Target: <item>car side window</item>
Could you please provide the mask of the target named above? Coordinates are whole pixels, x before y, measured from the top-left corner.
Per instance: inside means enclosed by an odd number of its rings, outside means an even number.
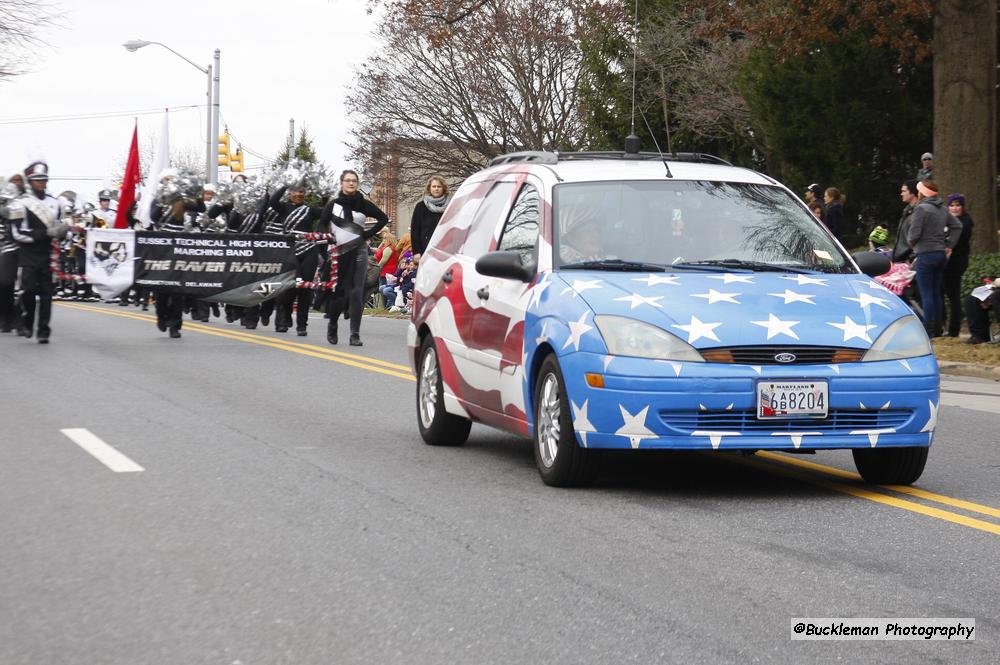
[[[472,222],[471,228],[463,247],[462,253],[471,258],[476,259],[489,251],[491,243],[498,226],[500,218],[511,198],[515,186],[514,182],[497,182],[487,194],[479,208]]]
[[[499,251],[515,251],[521,254],[525,263],[537,261],[537,245],[540,217],[538,191],[532,184],[525,184],[520,191],[508,217],[502,233],[498,247]]]

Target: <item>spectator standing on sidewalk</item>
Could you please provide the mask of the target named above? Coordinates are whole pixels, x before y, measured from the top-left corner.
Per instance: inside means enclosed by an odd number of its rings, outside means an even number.
[[[945,266],[943,276],[943,288],[944,296],[947,300],[949,311],[947,336],[952,337],[958,337],[960,330],[962,318],[962,301],[961,286],[962,278],[968,267],[969,263],[971,237],[973,226],[973,221],[966,211],[966,201],[964,196],[960,194],[952,194],[947,197],[948,213],[961,224],[961,231],[957,242]]]
[[[917,182],[933,179],[934,161],[932,153],[926,151],[921,157],[922,167],[917,171],[916,178]]]
[[[916,255],[914,265],[917,283],[924,311],[924,325],[929,337],[938,337],[942,335],[943,310],[942,285],[945,265],[960,236],[961,225],[956,218],[949,214],[938,194],[938,185],[932,180],[918,182],[917,187],[920,200],[912,214],[906,239]]]
[[[897,240],[892,257],[892,262],[909,262],[912,258],[913,252],[907,240],[907,235],[909,227],[909,221],[919,200],[916,180],[908,180],[900,186],[900,198],[904,206],[896,231]]]
[[[832,187],[828,187],[824,193],[824,203],[826,204],[823,221],[826,226],[837,239],[841,241],[844,231],[844,213],[842,203],[843,196],[839,189]]]
[[[434,175],[427,181],[423,198],[415,207],[412,215],[410,229],[413,253],[418,258],[424,253],[431,237],[439,222],[451,198],[449,187],[443,177]]]

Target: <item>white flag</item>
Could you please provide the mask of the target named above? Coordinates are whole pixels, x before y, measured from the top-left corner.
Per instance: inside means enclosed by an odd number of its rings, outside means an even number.
[[[144,228],[148,228],[152,224],[151,211],[158,189],[162,171],[169,167],[169,113],[164,113],[158,146],[154,155],[153,163],[150,169],[144,186],[142,190],[141,199],[138,207],[137,216]]]
[[[86,243],[86,279],[103,299],[110,299],[120,294],[131,286],[134,280],[135,244],[135,230],[122,229],[88,229]]]

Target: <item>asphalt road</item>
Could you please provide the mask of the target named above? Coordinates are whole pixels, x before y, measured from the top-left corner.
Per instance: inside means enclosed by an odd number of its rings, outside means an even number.
[[[477,426],[465,448],[439,449],[423,445],[415,428],[414,385],[403,354],[404,321],[365,318],[362,348],[326,345],[322,319],[314,319],[307,339],[222,324],[185,325],[183,339],[170,340],[140,311],[112,306],[61,304],[54,309],[52,345],[44,346],[8,335],[0,336],[0,664],[90,664],[573,663],[997,663],[1000,651],[1000,385],[979,380],[947,380],[928,468],[911,493],[861,484],[846,451],[816,455],[624,454],[607,459],[598,487],[582,490],[549,489],[538,479],[528,442]],[[978,627],[973,642],[790,641],[791,617],[972,617]],[[85,428],[143,470],[115,472],[62,432]]]

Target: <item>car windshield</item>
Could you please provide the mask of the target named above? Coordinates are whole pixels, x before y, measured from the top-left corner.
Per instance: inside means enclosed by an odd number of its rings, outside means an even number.
[[[560,269],[711,271],[855,272],[853,265],[817,220],[781,186],[705,181],[600,181],[560,184],[554,188],[554,265]]]

